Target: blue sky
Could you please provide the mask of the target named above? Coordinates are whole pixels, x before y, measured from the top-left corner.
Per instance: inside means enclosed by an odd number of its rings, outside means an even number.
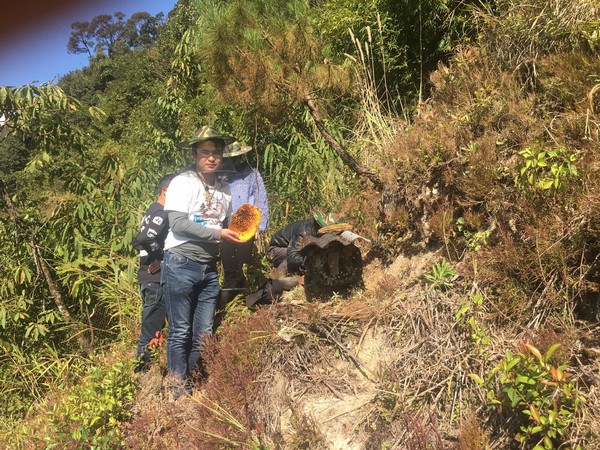
[[[28,22],[22,26],[15,10],[15,29],[0,36],[0,85],[16,86],[35,82],[40,83],[50,81],[57,82],[60,77],[73,70],[86,66],[89,58],[84,54],[67,54],[66,46],[71,34],[71,23],[78,21],[88,21],[100,14],[114,14],[117,10],[125,13],[127,18],[136,12],[145,11],[153,15],[162,12],[167,16],[176,4],[177,0],[80,0],[61,10],[59,14],[47,14],[41,18],[37,18],[37,24]],[[3,9],[6,22],[10,19],[5,15],[12,13]],[[29,2],[29,0],[15,0],[22,2]]]

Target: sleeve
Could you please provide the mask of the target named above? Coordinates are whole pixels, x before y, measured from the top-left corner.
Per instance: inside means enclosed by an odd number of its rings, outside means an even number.
[[[157,259],[162,260],[162,252],[164,244],[163,240],[169,227],[168,222],[167,215],[164,210],[158,210],[153,213],[147,214],[147,220],[145,220],[138,234],[133,240],[133,246],[139,250],[145,250],[149,256],[148,260],[151,261]]]
[[[256,188],[257,192],[258,206],[262,212],[261,221],[259,227],[259,232],[264,232],[268,228],[269,222],[269,209],[267,195],[264,183],[262,178],[259,172],[255,170],[256,178]]]
[[[221,229],[211,228],[203,226],[188,219],[188,213],[176,211],[169,211],[168,216],[170,226],[173,233],[190,240],[212,241],[210,240],[220,241],[221,237]]]
[[[300,250],[300,245],[301,241],[305,234],[306,233],[301,233],[293,236],[287,248],[287,256],[288,272],[292,273],[293,272],[302,271],[304,267],[305,257]]]
[[[188,212],[189,210],[191,201],[190,196],[190,187],[185,176],[179,175],[174,178],[169,185],[169,189],[167,191],[165,202],[164,209],[168,211]]]

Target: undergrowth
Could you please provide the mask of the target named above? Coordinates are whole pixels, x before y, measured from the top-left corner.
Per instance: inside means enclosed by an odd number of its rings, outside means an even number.
[[[113,349],[114,353],[110,357],[93,358],[87,362],[76,382],[56,389],[49,388],[51,393],[44,401],[34,404],[24,421],[12,431],[11,436],[4,436],[2,441],[11,443],[9,448],[63,448],[67,449],[84,448],[118,448],[123,446],[122,426],[132,417],[131,409],[135,399],[136,389],[132,363],[119,350]]]
[[[331,448],[337,431],[367,448],[528,448],[572,448],[597,441],[593,387],[598,377],[588,372],[585,379],[570,375],[572,366],[587,364],[575,350],[579,308],[592,302],[600,289],[598,222],[600,215],[598,87],[600,69],[597,34],[592,29],[600,14],[594,2],[505,0],[494,9],[473,9],[479,41],[464,41],[449,62],[431,75],[431,98],[417,107],[414,116],[400,119],[373,102],[373,79],[362,78],[358,125],[346,143],[361,162],[376,169],[385,185],[382,193],[361,184],[341,208],[374,245],[367,262],[382,261],[381,276],[368,290],[305,305],[295,296],[250,318],[239,316],[207,348],[207,377],[189,403],[189,416],[175,404],[159,412],[144,411],[133,419],[127,442],[135,448],[145,448],[135,437],[144,436],[146,445],[171,445],[175,436],[200,446],[263,448]],[[436,255],[427,264],[391,274],[386,266],[405,257],[413,263],[428,254]],[[527,336],[536,337],[514,354],[504,350]],[[335,411],[334,404],[358,402],[352,411]],[[349,428],[343,432],[333,427],[334,418]],[[369,340],[377,350],[368,354],[364,348]],[[153,422],[163,434],[150,432]],[[326,402],[321,411],[310,406]]]
[[[239,446],[258,449],[262,448],[264,425],[254,415],[254,403],[260,402],[255,385],[261,372],[260,355],[268,345],[273,334],[273,324],[267,312],[260,312],[251,317],[241,309],[225,319],[217,335],[204,344],[203,356],[205,375],[197,380],[193,396],[158,407],[151,403],[144,406],[127,427],[126,443],[129,449],[143,448],[172,447],[182,440],[190,444],[187,448],[226,448]],[[187,418],[182,422],[182,416]],[[159,434],[156,429],[162,430]]]
[[[348,437],[366,448],[583,448],[598,445],[600,400],[596,398],[598,343],[596,310],[600,288],[600,127],[598,99],[600,64],[598,38],[594,25],[600,14],[594,1],[498,1],[496,10],[476,9],[473,24],[479,30],[479,41],[464,42],[450,61],[431,75],[432,95],[410,118],[392,118],[390,112],[374,106],[369,84],[362,95],[363,116],[348,144],[361,161],[379,170],[385,185],[384,193],[356,184],[357,192],[341,203],[359,232],[372,240],[374,250],[364,256],[366,265],[380,265],[364,274],[368,288],[310,303],[296,292],[277,304],[251,313],[242,306],[229,311],[217,335],[204,347],[205,373],[196,380],[194,395],[169,403],[160,400],[163,366],[153,368],[156,397],[135,397],[133,377],[126,363],[110,363],[90,370],[82,381],[42,405],[36,405],[39,419],[26,421],[19,441],[22,448],[48,445],[144,448],[242,448],[261,449],[332,448],[334,438]],[[410,260],[402,270],[391,269],[402,259]],[[352,410],[335,410],[339,405],[353,404]],[[524,339],[527,343],[514,350],[505,351]],[[302,163],[289,153],[299,171]],[[373,154],[360,151],[375,147]]]

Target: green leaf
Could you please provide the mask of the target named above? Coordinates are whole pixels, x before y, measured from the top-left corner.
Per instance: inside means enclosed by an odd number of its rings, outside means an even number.
[[[535,380],[529,377],[522,375],[518,375],[515,380],[516,382],[529,385],[534,385],[536,384]]]
[[[504,368],[506,372],[508,372],[517,364],[521,361],[521,358],[519,357],[515,357],[509,361],[508,362]]]
[[[510,388],[506,390],[506,394],[511,402],[511,406],[514,407],[518,405],[521,401],[521,400],[517,392],[514,388]]]
[[[544,358],[547,362],[552,356],[555,352],[561,345],[560,343],[555,343],[557,344],[553,344],[547,351],[544,357]]]
[[[469,304],[465,304],[456,312],[455,317],[458,320],[460,320],[465,313],[470,310],[470,306]]]
[[[477,374],[469,373],[471,374],[467,374],[467,376],[477,383],[477,384],[481,386],[485,384],[484,380],[478,375]]]

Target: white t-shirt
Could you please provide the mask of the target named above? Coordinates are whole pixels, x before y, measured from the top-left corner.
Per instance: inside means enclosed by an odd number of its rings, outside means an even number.
[[[177,233],[170,229],[166,239],[164,248],[169,249],[190,241],[203,241],[215,243],[214,234],[215,229],[222,230],[223,222],[231,213],[231,197],[229,184],[218,179],[214,186],[205,185],[194,170],[189,170],[175,177],[171,182],[168,188],[164,207],[165,211],[174,211],[185,213],[190,221],[199,225],[194,230],[194,236],[182,235]]]

